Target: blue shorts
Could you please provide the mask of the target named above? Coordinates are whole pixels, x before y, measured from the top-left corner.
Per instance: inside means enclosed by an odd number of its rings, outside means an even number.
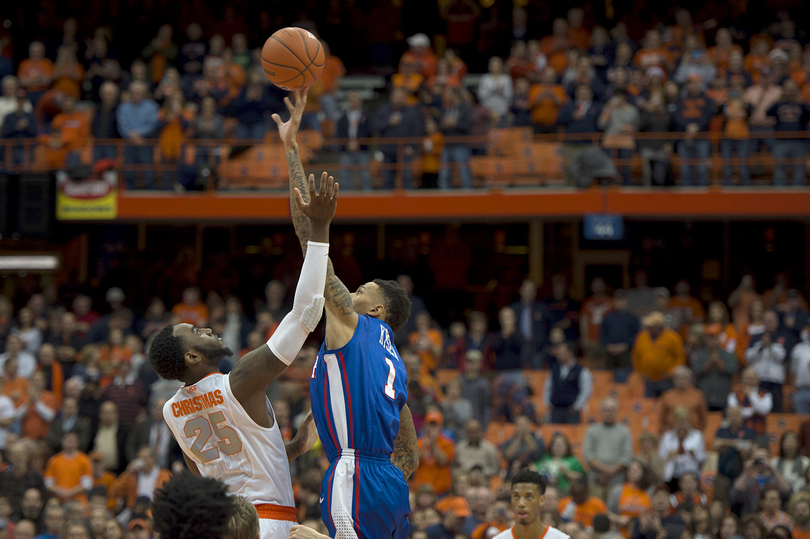
[[[322,484],[320,502],[323,521],[328,529],[330,537],[341,539],[407,539],[409,530],[407,518],[410,514],[409,491],[401,470],[392,464],[388,455],[350,450],[343,450],[339,458],[330,463]]]

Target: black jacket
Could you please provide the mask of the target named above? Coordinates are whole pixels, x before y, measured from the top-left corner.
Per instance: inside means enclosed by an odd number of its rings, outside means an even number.
[[[360,139],[369,138],[372,136],[371,123],[365,111],[363,111],[359,121],[356,138]],[[338,121],[336,131],[337,138],[346,139],[350,138],[349,133],[349,126],[348,113],[344,113]],[[360,147],[360,151],[367,151],[369,146],[361,143]],[[344,144],[341,151],[348,151]]]

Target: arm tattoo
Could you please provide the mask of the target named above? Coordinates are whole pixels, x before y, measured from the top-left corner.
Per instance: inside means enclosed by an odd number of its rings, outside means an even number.
[[[311,232],[311,225],[307,216],[302,213],[299,209],[296,202],[296,195],[294,189],[298,188],[305,203],[310,203],[308,182],[306,178],[297,147],[293,147],[286,150],[286,156],[288,167],[288,172],[290,183],[290,204],[293,223],[296,234],[299,239],[303,252],[306,253],[306,248]]]
[[[403,474],[406,481],[416,469],[419,463],[417,438],[410,410],[406,405],[402,410],[400,417],[400,430],[394,442],[394,452],[391,458],[391,462],[400,469]]]
[[[324,297],[332,303],[336,311],[343,315],[347,315],[353,312],[353,303],[348,289],[336,275],[334,269],[331,259],[328,262],[325,292]]]

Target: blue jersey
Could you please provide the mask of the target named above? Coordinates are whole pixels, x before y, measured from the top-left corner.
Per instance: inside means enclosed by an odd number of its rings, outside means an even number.
[[[358,324],[350,341],[338,350],[326,350],[322,347],[314,365],[310,382],[310,391],[312,411],[317,430],[329,461],[333,461],[346,449],[389,455],[393,453],[395,439],[399,432],[401,410],[407,400],[407,371],[393,343],[392,330],[386,323],[375,318],[363,315],[358,317]]]

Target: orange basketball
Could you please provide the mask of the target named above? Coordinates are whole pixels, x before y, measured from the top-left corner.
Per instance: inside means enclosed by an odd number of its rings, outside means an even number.
[[[304,29],[295,27],[289,27],[276,31],[265,43],[262,50],[262,67],[265,74],[272,83],[285,90],[299,90],[304,89],[312,85],[320,75],[324,67],[325,55],[324,50],[319,40],[310,32]]]

